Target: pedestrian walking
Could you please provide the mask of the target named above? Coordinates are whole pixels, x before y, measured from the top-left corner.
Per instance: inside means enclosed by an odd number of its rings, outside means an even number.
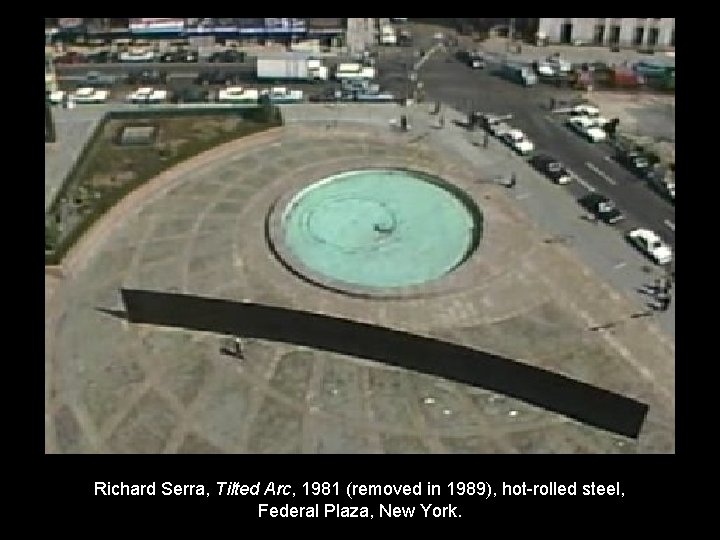
[[[239,337],[235,337],[234,340],[235,353],[236,357],[240,359],[244,359],[244,353],[243,351],[241,339]]]
[[[667,311],[670,303],[670,296],[671,295],[667,294],[660,293],[655,296],[655,302],[653,305],[653,309],[660,311]]]
[[[512,174],[511,172],[510,182],[509,180],[508,187],[510,188],[514,188],[516,184],[516,176],[514,172]]]
[[[489,137],[488,133],[485,133],[483,137],[483,148],[488,148],[489,144]]]
[[[432,115],[440,114],[439,113],[441,109],[441,105],[440,101],[436,101],[435,104]]]
[[[439,126],[440,128],[444,128],[445,123],[443,114],[441,115],[439,119]]]

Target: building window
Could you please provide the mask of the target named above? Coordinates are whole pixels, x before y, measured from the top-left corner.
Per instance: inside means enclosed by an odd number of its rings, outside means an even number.
[[[603,24],[597,24],[594,29],[594,35],[593,40],[594,44],[601,45],[604,43],[605,25]]]
[[[675,47],[675,28],[673,28],[671,34],[670,46]]]
[[[644,27],[639,26],[635,28],[633,40],[633,45],[638,46],[642,45],[644,36],[644,31],[645,31]]]
[[[658,28],[652,28],[649,30],[648,41],[648,46],[650,47],[654,47],[658,44],[659,32]]]
[[[615,45],[619,44],[620,38],[621,27],[618,25],[614,25],[610,27],[609,43],[613,45]]]

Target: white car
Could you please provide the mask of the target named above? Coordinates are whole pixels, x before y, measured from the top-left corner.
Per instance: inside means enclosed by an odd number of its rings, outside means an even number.
[[[603,129],[599,127],[595,119],[582,116],[576,116],[569,119],[567,123],[569,127],[592,142],[594,143],[604,141],[607,139],[607,134]]]
[[[534,149],[534,145],[531,141],[530,142],[522,131],[516,129],[512,129],[503,135],[503,140],[514,150],[521,155],[529,155]]]
[[[104,103],[107,99],[109,94],[108,90],[98,89],[91,87],[83,87],[76,90],[70,97],[78,104],[97,104]]]
[[[571,108],[570,115],[576,115],[592,117],[599,117],[600,111],[598,107],[588,104],[579,104]]]
[[[659,265],[664,265],[669,264],[672,260],[672,251],[669,245],[662,240],[657,233],[648,229],[637,228],[631,231],[627,235],[628,239],[633,245]]]
[[[260,95],[267,95],[272,103],[280,104],[289,103],[298,103],[303,101],[304,94],[302,90],[292,90],[285,87],[273,87],[273,88],[262,90]]]
[[[66,93],[63,91],[57,90],[59,91],[54,91],[49,93],[48,98],[51,104],[56,105],[62,104]]]
[[[547,62],[539,62],[536,66],[536,70],[538,74],[543,76],[550,77],[555,77],[557,73],[556,67],[551,64]]]
[[[558,72],[562,74],[570,73],[572,70],[572,64],[563,59],[558,56],[553,55],[549,57],[546,61],[546,63],[553,67]]]
[[[508,124],[504,122],[497,122],[488,126],[488,130],[489,130],[491,134],[499,138],[503,138],[505,134],[514,129],[513,127]]]
[[[127,96],[127,100],[132,103],[162,103],[168,98],[168,90],[156,89],[149,87],[142,87]]]
[[[155,61],[156,53],[151,50],[139,49],[122,52],[119,54],[118,58],[120,62],[151,62]]]
[[[238,86],[234,87],[228,87],[219,91],[218,94],[218,101],[222,103],[257,103],[259,99],[259,91],[256,89],[247,89],[243,87]]]

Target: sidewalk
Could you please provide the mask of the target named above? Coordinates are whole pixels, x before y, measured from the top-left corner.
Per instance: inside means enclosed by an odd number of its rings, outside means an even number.
[[[53,107],[52,112],[57,134],[57,143],[45,143],[45,210],[47,211],[54,200],[65,179],[77,161],[89,139],[108,109],[105,105],[86,105],[81,108],[69,110],[58,107]]]
[[[622,50],[618,52],[611,52],[609,47],[573,46],[552,45],[540,47],[524,43],[520,44],[522,51],[518,54],[507,52],[507,38],[492,38],[480,43],[469,41],[466,45],[499,57],[506,55],[511,60],[531,63],[536,60],[542,60],[555,53],[559,53],[561,57],[572,63],[593,62],[603,62],[620,65],[626,62],[633,63],[642,60],[658,62],[673,66],[675,65],[675,58],[659,52],[653,55],[641,54],[634,50]]]

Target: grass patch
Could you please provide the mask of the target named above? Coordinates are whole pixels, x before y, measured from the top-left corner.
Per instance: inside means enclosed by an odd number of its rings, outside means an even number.
[[[137,111],[109,114],[101,123],[84,150],[76,166],[69,175],[46,216],[45,264],[58,264],[81,235],[102,215],[130,192],[168,168],[218,145],[281,125],[282,121],[278,108],[263,106],[259,108],[228,111]],[[153,126],[156,134],[148,144],[132,145],[119,145],[121,132],[128,126]]]

